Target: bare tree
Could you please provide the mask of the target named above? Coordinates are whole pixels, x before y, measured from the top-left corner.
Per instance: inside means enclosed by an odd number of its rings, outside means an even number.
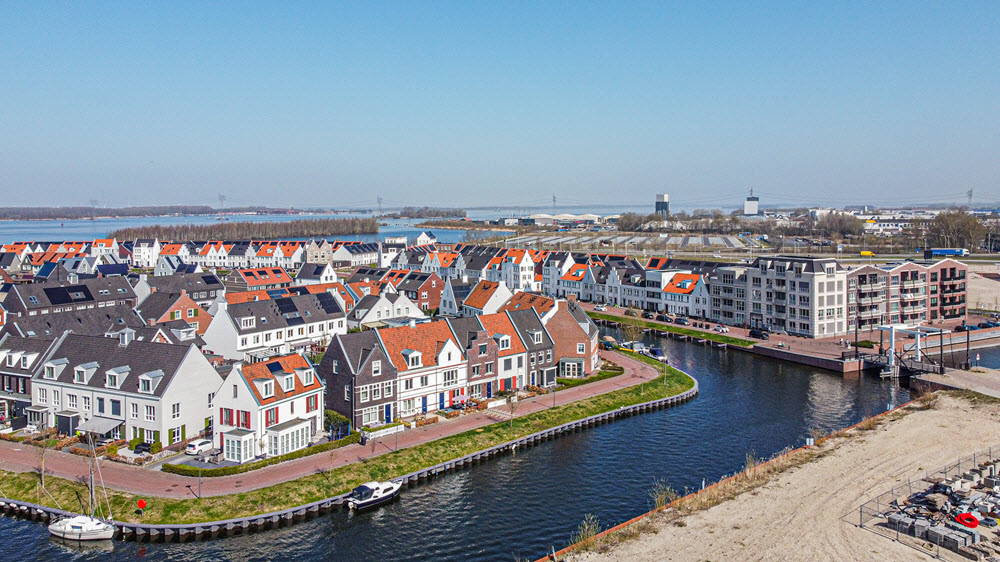
[[[512,430],[513,426],[513,421],[519,402],[515,393],[506,398],[506,404],[508,409],[510,413],[509,426]]]
[[[48,438],[40,440],[38,449],[40,484],[44,490],[45,484],[45,463],[47,454],[52,447]]]
[[[625,341],[637,341],[642,338],[643,328],[638,324],[625,321],[621,325],[620,330]]]

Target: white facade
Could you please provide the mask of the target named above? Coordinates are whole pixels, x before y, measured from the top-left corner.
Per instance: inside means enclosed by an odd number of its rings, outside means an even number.
[[[411,367],[397,372],[397,399],[396,410],[401,418],[424,412],[432,412],[447,406],[453,394],[461,392],[467,382],[467,365],[464,354],[450,338],[442,347],[435,360],[436,365],[424,367],[422,353],[411,354]]]

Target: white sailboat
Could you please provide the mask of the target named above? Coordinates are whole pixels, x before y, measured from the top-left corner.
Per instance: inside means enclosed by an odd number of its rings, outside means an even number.
[[[94,484],[94,468],[97,456],[93,454],[93,442],[91,437],[90,479],[89,483],[91,515],[78,515],[59,520],[50,524],[48,528],[51,535],[70,541],[92,541],[109,540],[114,537],[116,529],[112,522],[110,503],[108,501],[108,520],[101,519],[95,516],[96,508]]]

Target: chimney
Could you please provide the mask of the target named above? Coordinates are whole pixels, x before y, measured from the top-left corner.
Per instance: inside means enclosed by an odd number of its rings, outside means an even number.
[[[577,295],[573,294],[569,294],[568,296],[567,294],[567,301],[572,302],[577,302]]]
[[[415,328],[416,323],[415,319],[410,319],[409,323],[409,327],[411,328]]]
[[[186,290],[187,289],[181,289],[180,293],[180,297],[185,297],[187,293]]]
[[[149,326],[151,327],[156,325],[155,319],[151,318],[147,321]]]
[[[70,284],[74,284],[78,283],[78,275],[74,272],[69,272],[67,276],[67,279]]]

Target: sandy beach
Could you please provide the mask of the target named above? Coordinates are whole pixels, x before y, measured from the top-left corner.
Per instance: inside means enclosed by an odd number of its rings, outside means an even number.
[[[653,518],[653,531],[628,541],[605,553],[587,552],[570,558],[579,561],[618,560],[659,561],[774,560],[927,560],[933,557],[847,522],[846,514],[857,513],[858,505],[908,479],[917,480],[965,455],[1000,443],[1000,404],[975,406],[957,397],[942,396],[934,409],[918,411],[882,424],[874,431],[858,431],[851,437],[834,440],[825,455],[774,477],[768,484],[711,508],[682,517],[683,526]]]

